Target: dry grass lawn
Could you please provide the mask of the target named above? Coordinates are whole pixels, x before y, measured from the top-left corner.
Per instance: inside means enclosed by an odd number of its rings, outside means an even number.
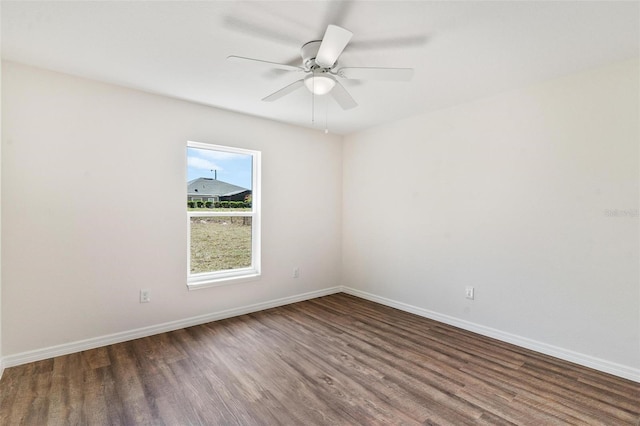
[[[197,273],[251,267],[251,217],[191,217],[191,273]]]

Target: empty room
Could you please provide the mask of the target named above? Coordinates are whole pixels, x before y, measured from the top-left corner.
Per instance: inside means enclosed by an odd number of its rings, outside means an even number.
[[[0,425],[640,425],[640,1],[0,1],[1,44],[0,257]]]

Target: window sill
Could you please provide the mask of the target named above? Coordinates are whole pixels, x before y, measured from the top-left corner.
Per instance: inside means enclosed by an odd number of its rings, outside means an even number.
[[[189,278],[187,282],[187,288],[190,290],[197,290],[205,288],[215,287],[256,281],[260,279],[260,273],[254,270],[252,270],[245,273],[223,276],[210,276]]]

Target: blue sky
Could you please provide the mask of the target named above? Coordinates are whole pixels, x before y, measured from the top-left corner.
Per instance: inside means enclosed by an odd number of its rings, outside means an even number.
[[[217,170],[217,179],[226,182],[245,188],[251,189],[252,175],[252,157],[247,155],[187,147],[187,181],[195,179],[199,177],[214,178],[214,174],[213,170]]]

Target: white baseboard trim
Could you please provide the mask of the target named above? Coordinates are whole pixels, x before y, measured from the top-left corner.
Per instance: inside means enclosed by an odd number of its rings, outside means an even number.
[[[332,294],[343,291],[341,286],[334,287],[254,304],[198,316],[112,334],[25,352],[7,356],[0,358],[0,379],[3,369],[31,362],[47,359],[58,356],[69,354],[144,337],[228,318],[298,302]]]
[[[345,293],[411,313],[460,328],[469,331],[541,353],[610,374],[640,383],[640,369],[630,367],[544,343],[460,319],[386,298],[345,286],[341,289]]]

